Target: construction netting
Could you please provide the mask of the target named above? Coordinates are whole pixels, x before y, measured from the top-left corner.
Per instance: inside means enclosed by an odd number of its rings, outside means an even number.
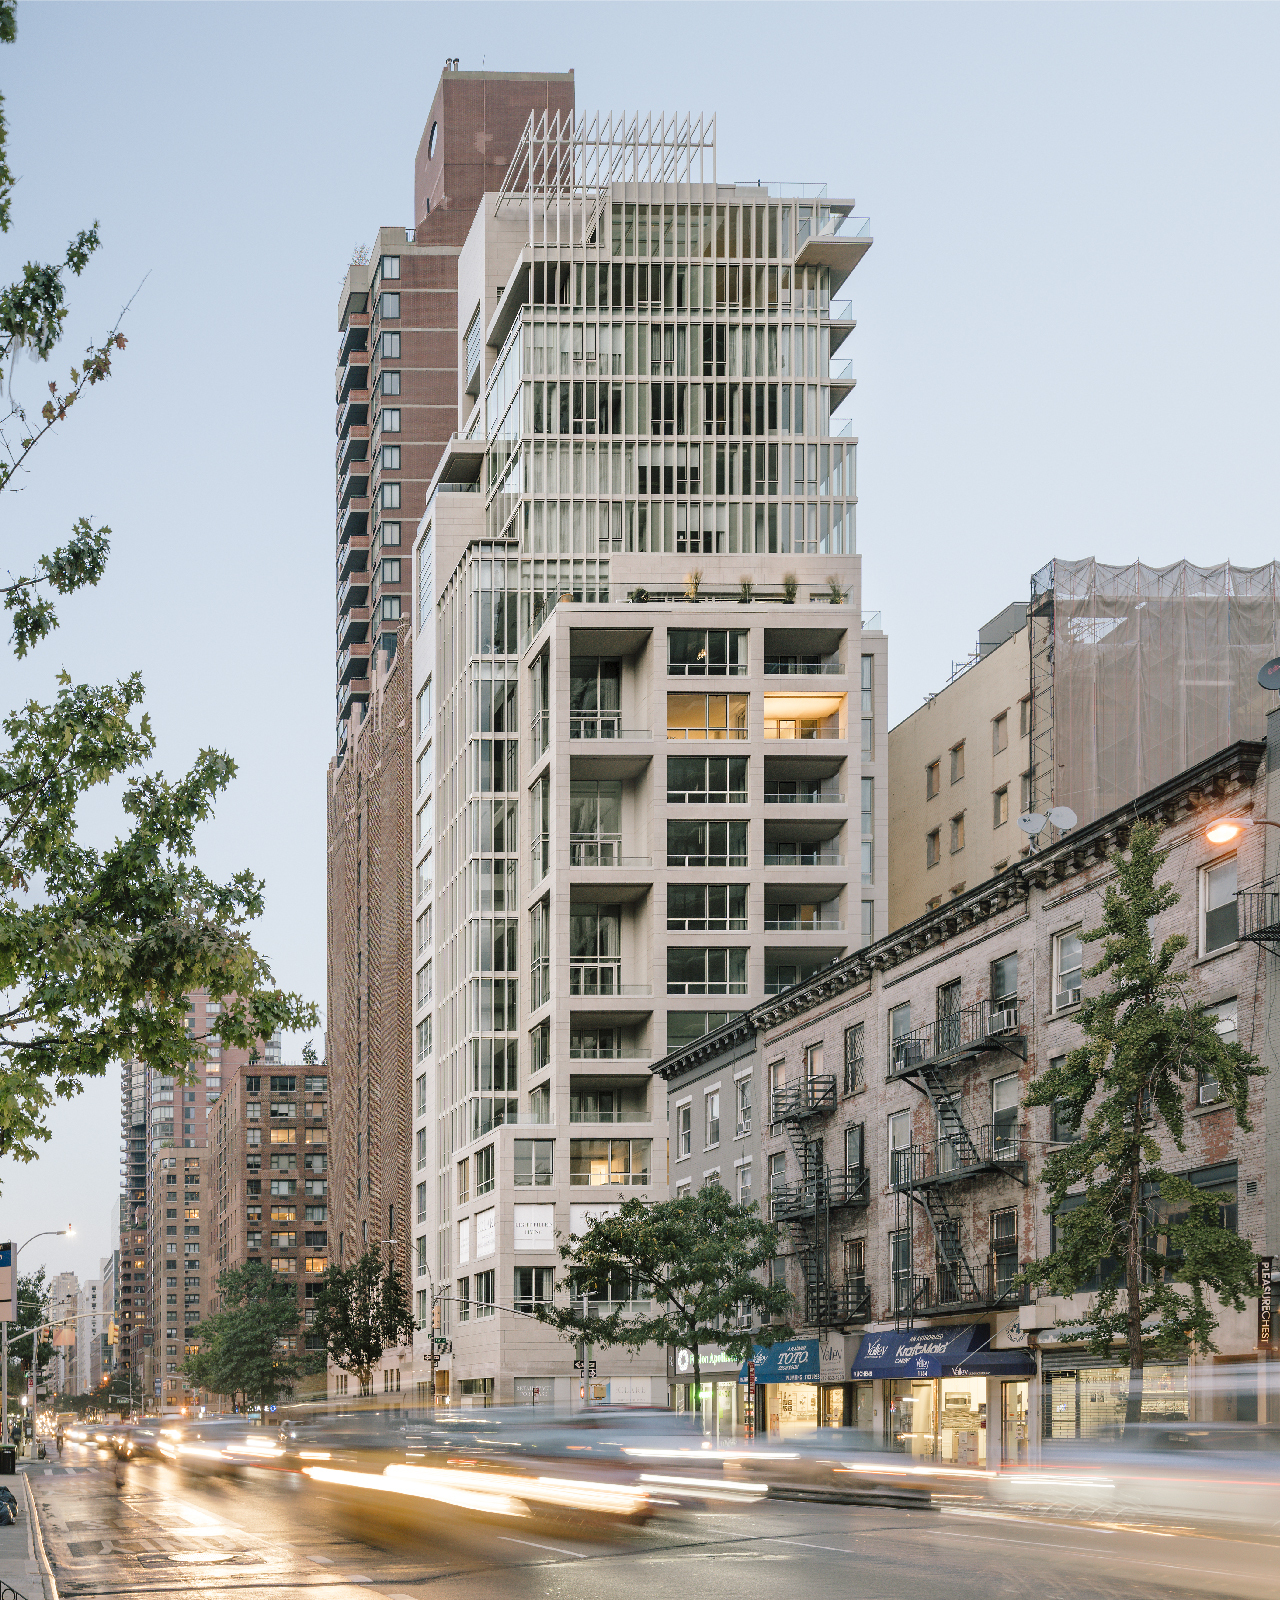
[[[1277,698],[1257,684],[1258,668],[1280,653],[1280,563],[1245,569],[1227,564],[1205,568],[1182,562],[1166,567],[1054,560],[1032,577],[1030,634],[1035,805],[1070,805],[1082,824],[1110,811],[1239,739],[1264,739],[1266,714]]]

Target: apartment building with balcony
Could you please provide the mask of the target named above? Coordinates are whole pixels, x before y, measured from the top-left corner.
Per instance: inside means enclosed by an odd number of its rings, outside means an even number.
[[[1078,1016],[1096,954],[1081,936],[1098,925],[1114,852],[1139,816],[1159,823],[1169,856],[1163,873],[1182,898],[1157,920],[1153,937],[1188,936],[1189,998],[1210,1008],[1224,1039],[1240,1039],[1275,1074],[1274,962],[1259,949],[1280,942],[1280,905],[1269,829],[1241,827],[1238,842],[1212,844],[1205,824],[1224,815],[1247,820],[1276,811],[1276,747],[1241,741],[919,918],[655,1065],[668,1090],[672,1194],[717,1175],[744,1199],[757,1196],[783,1230],[783,1253],[771,1269],[794,1294],[792,1360],[758,1387],[758,1429],[781,1435],[826,1423],[856,1426],[884,1449],[985,1467],[1030,1460],[1062,1439],[1111,1437],[1123,1421],[1128,1372],[1123,1351],[1099,1359],[1086,1348],[1091,1287],[1072,1297],[1032,1296],[1016,1282],[1020,1268],[1050,1251],[1053,1226],[1041,1177],[1045,1156],[1077,1136],[1057,1108],[1025,1106],[1025,1094],[1038,1072],[1082,1042]],[[1240,1129],[1213,1082],[1187,1082],[1186,1150],[1164,1139],[1163,1163],[1218,1199],[1221,1220],[1264,1253],[1276,1242],[1280,1205],[1273,1178],[1280,1137],[1267,1077],[1252,1081],[1249,1130]],[[1147,1364],[1145,1415],[1159,1419],[1274,1420],[1278,1405],[1258,1343],[1258,1307],[1219,1308],[1218,1351]],[[742,1421],[746,1374],[718,1372],[706,1411],[725,1426]],[[1270,714],[1269,740],[1280,739],[1280,714]]]
[[[630,1196],[665,1196],[669,1169],[663,1085],[652,1062],[871,943],[886,928],[886,638],[863,613],[855,534],[857,442],[839,410],[854,388],[845,346],[854,325],[846,282],[871,245],[868,223],[824,189],[718,183],[711,121],[533,118],[500,187],[484,197],[459,259],[459,410],[413,543],[413,1269],[420,1324],[414,1374],[425,1380],[431,1299],[442,1308],[437,1390],[460,1404],[541,1397],[578,1401],[572,1351],[531,1317],[559,1280],[556,1243]],[[598,1353],[592,1400],[660,1401],[666,1394],[666,1353]]]
[[[438,82],[414,163],[413,226],[381,228],[365,258],[350,264],[339,299],[335,468],[336,750],[328,775],[328,1050],[333,1082],[333,1130],[337,1169],[332,1228],[339,1259],[394,1237],[401,1270],[408,1269],[408,1235],[394,1220],[407,1216],[411,1191],[405,1132],[412,1122],[410,836],[409,631],[410,545],[430,481],[456,423],[463,339],[457,325],[458,256],[482,196],[501,182],[530,111],[572,109],[573,74],[462,72],[450,61]]]

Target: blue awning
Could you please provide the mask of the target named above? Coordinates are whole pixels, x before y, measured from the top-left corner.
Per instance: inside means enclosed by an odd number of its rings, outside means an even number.
[[[778,1342],[770,1347],[754,1346],[755,1375],[757,1384],[796,1382],[803,1383],[818,1383],[821,1379],[818,1339],[795,1339]],[[748,1380],[747,1365],[743,1364],[739,1376],[742,1383]]]
[[[904,1332],[868,1333],[865,1337],[851,1368],[852,1379],[898,1378],[903,1379],[995,1375],[1034,1376],[1035,1363],[1026,1351],[991,1349],[989,1326],[983,1323]]]

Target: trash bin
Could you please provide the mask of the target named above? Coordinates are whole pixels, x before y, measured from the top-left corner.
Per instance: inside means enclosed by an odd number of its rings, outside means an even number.
[[[6,1446],[0,1445],[0,1476],[13,1476],[16,1472],[16,1449],[12,1446]]]

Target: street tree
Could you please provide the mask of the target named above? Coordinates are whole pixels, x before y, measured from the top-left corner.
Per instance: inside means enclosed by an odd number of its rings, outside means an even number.
[[[1210,1010],[1193,1000],[1187,965],[1177,961],[1189,942],[1179,933],[1154,943],[1152,921],[1181,899],[1170,883],[1158,879],[1167,856],[1154,825],[1141,821],[1132,828],[1127,851],[1113,852],[1101,924],[1081,937],[1086,944],[1101,942],[1101,954],[1086,976],[1106,979],[1106,987],[1084,1001],[1078,1018],[1085,1042],[1037,1076],[1025,1098],[1027,1105],[1054,1106],[1076,1131],[1076,1139],[1048,1155],[1042,1173],[1055,1226],[1052,1251],[1026,1268],[1023,1279],[1064,1297],[1096,1281],[1088,1315],[1090,1347],[1099,1355],[1111,1355],[1117,1339],[1126,1345],[1129,1365],[1126,1428],[1141,1420],[1144,1362],[1185,1356],[1189,1341],[1208,1352],[1217,1320],[1208,1293],[1239,1312],[1254,1289],[1256,1258],[1248,1242],[1225,1226],[1219,1199],[1166,1168],[1166,1151],[1185,1151],[1187,1101],[1199,1082],[1214,1081],[1241,1129],[1250,1129],[1247,1107],[1251,1078],[1267,1070],[1239,1043],[1223,1041]]]
[[[195,864],[194,836],[237,771],[228,754],[202,749],[189,772],[173,783],[150,766],[156,749],[137,672],[106,686],[77,684],[63,671],[51,699],[13,707],[0,722],[0,1154],[29,1162],[48,1135],[47,1111],[55,1099],[75,1095],[118,1060],[132,1058],[179,1077],[208,1058],[207,1040],[187,1036],[187,991],[201,987],[222,1004],[217,1031],[222,1044],[249,1048],[281,1028],[311,1029],[319,1022],[316,1007],[277,987],[248,934],[263,910],[263,883],[246,871],[217,883]],[[47,381],[43,401],[22,399],[19,363],[47,364],[64,331],[68,281],[81,275],[101,245],[97,223],[77,233],[57,263],[28,262],[0,294],[0,489],[25,489],[35,450],[79,408],[87,391],[105,382],[126,342],[118,322],[72,366],[67,382]],[[54,599],[97,584],[107,566],[110,530],[86,516],[76,519],[66,540],[26,562],[0,586],[15,655],[25,657],[59,625]],[[82,837],[78,814],[86,794],[117,784],[126,826],[108,849],[96,849]],[[14,183],[3,120],[0,116],[0,233],[12,229]],[[0,0],[0,44],[16,38],[15,0]]]
[[[413,1339],[414,1325],[406,1287],[391,1256],[384,1263],[378,1248],[369,1248],[347,1268],[332,1262],[315,1292],[315,1330],[324,1340],[328,1356],[340,1369],[357,1375],[362,1395],[370,1392],[372,1372],[387,1348]]]
[[[281,1343],[295,1333],[300,1323],[295,1284],[276,1275],[262,1262],[253,1262],[221,1273],[217,1285],[222,1308],[198,1326],[199,1350],[186,1358],[182,1371],[194,1386],[218,1394],[241,1397],[246,1410],[254,1401],[264,1409],[292,1391],[300,1369]]]
[[[650,1344],[688,1349],[693,1362],[695,1394],[701,1398],[700,1351],[712,1345],[745,1363],[756,1345],[768,1346],[792,1334],[782,1321],[793,1300],[784,1285],[768,1283],[769,1266],[779,1251],[777,1226],[761,1217],[757,1204],[736,1204],[722,1185],[712,1182],[691,1195],[652,1204],[626,1199],[616,1214],[595,1219],[582,1236],[571,1235],[558,1251],[569,1270],[568,1301],[536,1305],[535,1315],[561,1332],[605,1347],[619,1346],[636,1353]]]
[[[14,1404],[24,1390],[32,1365],[34,1342],[37,1377],[48,1365],[53,1349],[51,1337],[49,1300],[50,1294],[45,1267],[41,1267],[33,1272],[19,1274],[17,1282],[17,1317],[8,1330],[9,1350],[8,1394]]]

